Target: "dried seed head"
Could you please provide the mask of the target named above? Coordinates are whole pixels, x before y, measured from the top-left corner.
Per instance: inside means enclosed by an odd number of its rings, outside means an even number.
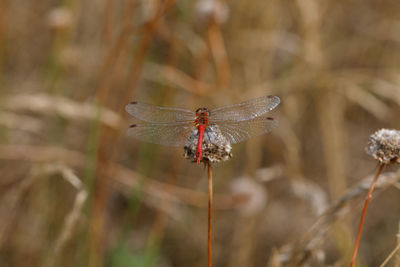
[[[72,13],[69,9],[65,8],[56,8],[52,10],[51,10],[49,14],[48,13],[47,22],[49,27],[53,30],[64,30],[70,28],[73,22],[73,17]]]
[[[216,0],[198,0],[195,7],[196,14],[200,22],[207,24],[208,24],[211,19],[214,19],[218,24],[222,24],[227,21],[227,20],[229,16],[229,10],[228,6],[224,1]]]
[[[252,216],[259,214],[265,208],[267,201],[267,193],[262,184],[260,184],[253,179],[245,176],[237,179],[233,180],[231,186],[231,191],[235,194],[248,196],[247,201],[238,206],[241,215],[245,217]]]
[[[388,129],[380,129],[373,134],[369,137],[369,141],[366,150],[367,154],[372,155],[376,159],[382,164],[387,164],[395,162],[400,162],[400,131]]]
[[[203,137],[202,146],[202,156],[201,161],[206,162],[217,163],[217,162],[229,160],[232,156],[231,150],[231,146],[229,142],[222,134],[218,126],[214,125],[210,125],[205,129]],[[184,156],[189,159],[193,162],[196,162],[196,153],[198,138],[198,130],[194,129],[187,142],[184,148]]]

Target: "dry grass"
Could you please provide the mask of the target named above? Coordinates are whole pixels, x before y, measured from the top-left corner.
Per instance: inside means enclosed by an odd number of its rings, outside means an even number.
[[[205,266],[207,259],[207,188],[206,171],[182,158],[183,150],[142,143],[124,136],[130,120],[122,108],[133,99],[155,104],[193,109],[201,106],[216,107],[270,94],[278,95],[283,103],[272,115],[280,121],[280,126],[273,133],[233,147],[233,159],[215,167],[213,249],[213,266],[348,266],[363,196],[368,183],[362,178],[374,173],[375,162],[363,152],[369,135],[378,128],[398,128],[400,107],[399,46],[400,5],[398,0],[354,0],[345,2],[308,0],[290,1],[236,1],[212,0],[182,1],[178,0],[74,1],[44,1],[0,0],[0,171],[0,266],[73,266]],[[398,171],[393,165],[380,178],[374,195],[367,215],[358,257],[360,266],[375,266],[399,263],[398,235],[400,204]]]

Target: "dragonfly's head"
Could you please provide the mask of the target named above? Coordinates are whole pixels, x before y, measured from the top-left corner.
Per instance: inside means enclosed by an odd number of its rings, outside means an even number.
[[[206,108],[198,108],[196,111],[196,115],[197,117],[202,116],[209,116],[210,113],[208,109]]]

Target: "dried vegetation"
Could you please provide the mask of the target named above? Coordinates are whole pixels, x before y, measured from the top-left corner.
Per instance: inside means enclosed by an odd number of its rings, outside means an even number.
[[[0,0],[0,172],[0,266],[73,266],[193,266],[205,266],[207,256],[207,182],[205,170],[183,158],[183,150],[141,143],[125,137],[125,129],[131,122],[123,108],[134,99],[154,104],[195,109],[202,106],[213,107],[239,102],[263,95],[278,95],[282,101],[280,108],[271,115],[280,121],[280,126],[270,134],[233,147],[234,158],[213,168],[215,176],[213,266],[343,266],[349,263],[362,200],[368,189],[371,174],[376,171],[376,162],[363,152],[370,134],[380,128],[399,128],[400,96],[400,2],[396,0],[319,1],[315,0],[280,1],[167,0],[41,1]],[[395,165],[387,167],[378,181],[377,189],[367,215],[358,258],[364,266],[400,263],[398,231],[400,208],[400,175]],[[393,159],[384,154],[383,161]]]

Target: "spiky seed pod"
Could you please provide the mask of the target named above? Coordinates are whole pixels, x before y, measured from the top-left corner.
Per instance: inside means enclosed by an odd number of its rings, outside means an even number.
[[[209,125],[204,132],[202,144],[202,156],[201,161],[215,163],[228,160],[232,157],[232,148],[230,143],[222,134],[218,126],[216,125]],[[192,161],[192,162],[196,162],[196,153],[198,138],[198,130],[194,129],[187,142],[184,148],[184,156]]]
[[[366,148],[366,153],[372,156],[376,159],[382,164],[388,164],[396,162],[400,163],[400,131],[395,130],[391,129],[380,129],[370,136],[368,144]]]

